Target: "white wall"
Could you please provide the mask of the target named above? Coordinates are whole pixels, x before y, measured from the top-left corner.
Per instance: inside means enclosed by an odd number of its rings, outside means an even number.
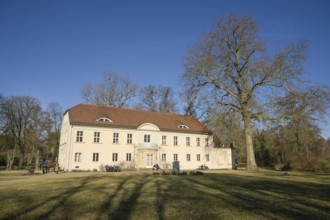
[[[66,170],[91,170],[95,169],[100,170],[102,165],[114,165],[122,162],[131,163],[126,161],[126,154],[131,152],[133,162],[136,149],[135,146],[144,143],[144,135],[150,135],[150,142],[152,146],[158,146],[159,151],[155,151],[154,159],[154,163],[159,163],[160,166],[167,164],[172,165],[174,154],[178,154],[178,161],[180,161],[180,169],[194,169],[203,164],[207,165],[211,169],[231,169],[231,149],[221,148],[212,148],[212,138],[207,135],[193,134],[170,132],[161,132],[156,126],[148,124],[144,126],[139,127],[140,130],[124,129],[102,127],[70,126],[68,122],[68,113],[64,117],[61,132],[61,136],[59,156],[60,167]],[[76,142],[77,131],[83,131],[83,142]],[[100,132],[100,143],[94,143],[94,132]],[[113,133],[119,133],[119,143],[113,143]],[[133,134],[132,144],[127,144],[127,133]],[[81,153],[81,162],[75,162],[75,153]],[[99,162],[93,162],[93,153],[99,153]],[[112,160],[113,153],[118,153],[118,161],[114,162]],[[178,136],[178,146],[173,145],[174,136]],[[162,135],[166,136],[166,145],[162,145]],[[166,154],[166,162],[161,161],[161,154]],[[186,146],[186,137],[190,137],[190,146]],[[205,139],[209,137],[209,147],[205,147]],[[200,138],[200,147],[196,146],[196,138]],[[187,154],[190,154],[190,161],[187,161]],[[200,154],[200,161],[197,161],[197,154]],[[206,154],[209,154],[209,161],[206,161]]]

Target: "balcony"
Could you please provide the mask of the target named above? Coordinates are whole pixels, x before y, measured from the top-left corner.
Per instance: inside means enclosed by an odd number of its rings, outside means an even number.
[[[158,150],[159,148],[157,144],[153,143],[137,143],[139,144],[135,145],[135,148],[140,149],[145,149]]]

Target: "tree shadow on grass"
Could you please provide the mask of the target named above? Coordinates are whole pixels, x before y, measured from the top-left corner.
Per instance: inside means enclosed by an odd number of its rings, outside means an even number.
[[[87,177],[82,180],[80,185],[76,187],[63,192],[63,193],[57,195],[49,198],[48,197],[47,201],[41,200],[37,203],[31,206],[29,206],[22,210],[14,214],[10,215],[8,219],[20,219],[30,215],[30,213],[34,212],[36,209],[40,209],[43,208],[44,210],[41,214],[34,216],[33,217],[33,218],[38,219],[45,219],[53,212],[58,208],[62,206],[71,196],[78,192],[83,188],[90,182],[96,179],[94,178],[96,177]],[[50,203],[56,201],[56,205],[49,205]]]
[[[102,217],[105,213],[109,213],[110,210],[111,212],[111,206],[113,201],[118,195],[121,191],[125,190],[124,187],[127,182],[133,178],[133,176],[128,176],[122,180],[118,185],[112,194],[108,196],[108,197],[105,202],[101,205],[98,211],[98,217],[97,215],[96,219],[101,219],[104,217]]]
[[[203,187],[221,192],[222,196],[211,194],[208,195],[229,205],[232,207],[240,208],[243,212],[259,214],[267,218],[282,217],[288,217],[296,219],[317,218],[322,218],[326,219],[330,214],[329,200],[327,196],[330,192],[329,185],[321,184],[303,183],[292,182],[288,181],[272,180],[264,178],[252,177],[246,177],[224,174],[207,174],[204,179],[188,178],[195,186],[200,185]],[[201,190],[199,186],[194,188],[205,194],[205,190]],[[316,200],[321,201],[317,203],[313,202]]]
[[[119,204],[117,208],[111,211],[108,216],[108,219],[129,219],[134,211],[138,199],[142,193],[142,189],[144,185],[148,182],[149,178],[150,177],[143,177],[142,180],[140,176],[135,178],[135,183],[134,187],[130,190],[126,190],[125,195],[121,195],[122,199]],[[106,203],[110,203],[110,199],[109,201]]]

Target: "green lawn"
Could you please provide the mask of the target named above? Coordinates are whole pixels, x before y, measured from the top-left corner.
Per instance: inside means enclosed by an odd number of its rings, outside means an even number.
[[[137,172],[107,173],[102,172],[80,173],[49,174],[33,176],[25,176],[21,174],[12,174],[0,173],[0,219],[137,219],[272,219],[330,219],[330,174],[292,173],[288,176],[280,176],[278,172],[268,171],[263,171],[256,173],[248,173],[244,171],[210,171],[200,176],[187,175],[179,176],[170,175],[162,176],[146,172],[142,173]]]

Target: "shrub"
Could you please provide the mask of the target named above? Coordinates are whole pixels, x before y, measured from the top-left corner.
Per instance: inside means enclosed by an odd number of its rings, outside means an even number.
[[[293,170],[301,171],[318,172],[330,172],[330,165],[329,161],[322,159],[319,158],[315,156],[311,156],[307,158],[303,156],[295,156],[290,158],[290,164]]]
[[[192,175],[203,175],[204,173],[200,171],[190,171],[189,174]]]

